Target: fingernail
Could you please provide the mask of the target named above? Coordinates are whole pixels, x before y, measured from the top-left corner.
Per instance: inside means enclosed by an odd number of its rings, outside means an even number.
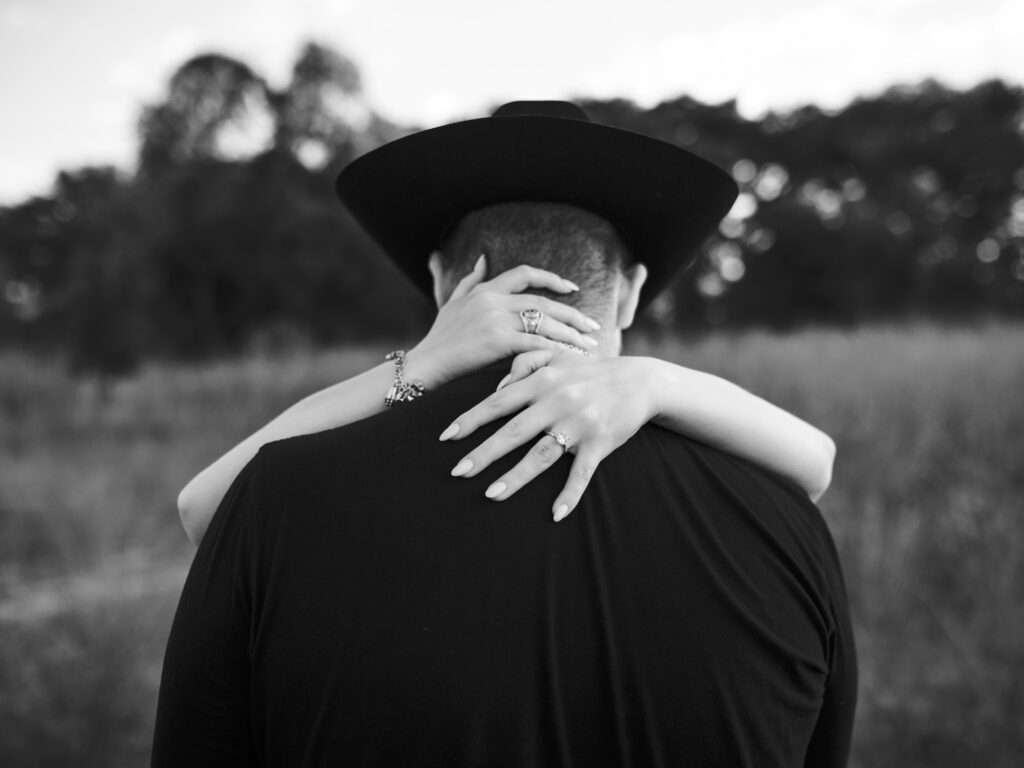
[[[462,476],[472,469],[473,465],[472,461],[468,459],[463,459],[452,469],[451,474],[454,477],[460,477]]]
[[[568,512],[568,508],[566,504],[562,504],[556,509],[554,513],[553,518],[555,522],[559,522],[567,516]]]
[[[591,337],[587,336],[583,336],[582,341],[589,346],[593,347],[598,345],[599,342],[595,339]]]
[[[485,496],[492,499],[503,493],[506,488],[506,483],[498,481],[491,485],[485,492]]]
[[[511,373],[505,376],[498,384],[495,391],[497,391],[504,387],[508,381],[511,377]]]
[[[564,283],[574,291],[578,291],[580,290],[579,286],[572,282],[562,277]]]
[[[602,327],[597,321],[591,318],[586,318],[587,323],[592,330],[598,330]]]
[[[478,260],[474,266],[474,270],[479,268],[484,261],[486,255],[482,253],[479,255]]]
[[[459,431],[459,425],[457,422],[451,424],[443,431],[439,437],[439,441],[444,441],[448,440],[456,435]]]

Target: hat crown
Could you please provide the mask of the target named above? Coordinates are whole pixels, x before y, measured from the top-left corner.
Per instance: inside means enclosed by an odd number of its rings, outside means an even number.
[[[562,101],[513,101],[500,106],[492,113],[491,117],[551,117],[591,122],[590,118],[582,108],[570,102]]]

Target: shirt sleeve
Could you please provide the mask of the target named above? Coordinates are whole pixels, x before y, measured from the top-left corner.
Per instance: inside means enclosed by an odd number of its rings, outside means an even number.
[[[248,562],[248,526],[260,500],[260,457],[259,453],[238,475],[219,506],[198,549],[188,575],[172,625],[163,666],[151,763],[154,768],[217,766],[257,766],[249,697],[250,674],[249,641],[251,594]]]
[[[833,586],[833,610],[834,632],[831,639],[829,675],[819,716],[809,744],[805,761],[806,768],[842,768],[847,765],[851,743],[857,697],[858,675],[855,643],[845,589],[834,546],[830,546],[835,567],[832,574]]]

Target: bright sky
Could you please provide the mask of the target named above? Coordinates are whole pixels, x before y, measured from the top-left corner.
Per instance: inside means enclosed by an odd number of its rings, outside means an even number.
[[[969,87],[990,76],[1024,83],[1024,0],[718,0],[712,3],[671,0],[507,0],[501,4],[479,0],[0,0],[0,205],[49,188],[57,168],[110,163],[130,169],[135,151],[135,123],[142,104],[159,99],[172,71],[192,55],[213,50],[238,57],[281,86],[303,41],[314,39],[344,52],[360,66],[370,105],[392,121],[429,126],[481,112],[486,106],[517,98],[628,97],[646,106],[683,93],[711,102],[734,98],[748,117],[809,102],[836,108],[859,94],[874,94],[891,84],[933,77],[954,87]]]

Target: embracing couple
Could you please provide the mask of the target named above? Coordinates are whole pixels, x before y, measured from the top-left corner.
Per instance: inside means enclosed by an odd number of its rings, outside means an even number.
[[[296,404],[197,475],[178,497],[183,523],[198,547],[173,624],[163,670],[153,754],[154,766],[842,766],[848,757],[856,695],[856,663],[843,580],[832,539],[813,502],[829,485],[834,447],[816,428],[721,379],[653,358],[619,357],[622,332],[684,265],[736,199],[735,183],[719,168],[673,145],[590,121],[580,108],[562,102],[514,102],[487,117],[428,130],[383,146],[348,165],[336,183],[342,201],[408,277],[438,303],[437,320],[420,344]]]

